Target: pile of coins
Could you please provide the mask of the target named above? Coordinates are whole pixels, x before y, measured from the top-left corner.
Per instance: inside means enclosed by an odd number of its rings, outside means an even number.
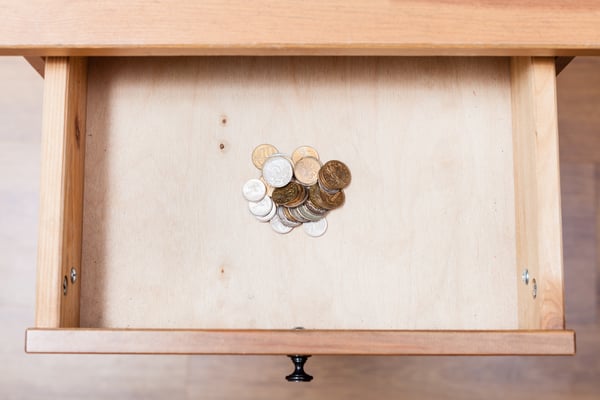
[[[309,146],[301,146],[292,153],[291,157],[278,151],[272,144],[261,144],[252,151],[252,162],[261,172],[260,179],[250,179],[244,184],[242,192],[251,213],[261,222],[268,222],[277,233],[285,234],[302,225],[303,229],[309,236],[316,237],[322,236],[327,229],[326,215],[331,211],[342,206],[345,201],[344,189],[351,183],[351,172],[342,161],[332,160],[322,164],[316,150]]]

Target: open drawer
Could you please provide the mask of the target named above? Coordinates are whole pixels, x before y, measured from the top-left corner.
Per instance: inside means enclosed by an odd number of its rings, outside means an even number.
[[[553,58],[383,57],[222,57],[56,58],[46,60],[36,327],[27,331],[26,350],[33,353],[310,354],[574,354],[574,333],[564,327],[560,197],[555,72]],[[305,143],[316,147],[324,159],[343,159],[354,175],[343,207],[330,214],[327,234],[315,239],[298,232],[280,236],[250,216],[240,190],[244,181],[259,174],[249,159],[254,146],[270,142],[286,153]]]

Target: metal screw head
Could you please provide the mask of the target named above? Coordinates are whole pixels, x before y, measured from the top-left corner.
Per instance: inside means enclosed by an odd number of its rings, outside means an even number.
[[[537,291],[538,289],[536,279],[532,279],[532,295],[534,299],[537,297]]]
[[[64,276],[63,283],[62,282],[63,295],[65,295],[67,294],[68,286],[68,280],[67,276]]]
[[[77,272],[75,268],[71,268],[70,273],[71,283],[73,283],[74,284],[77,280]]]
[[[528,269],[525,269],[522,274],[522,281],[527,285],[529,282],[529,274]]]

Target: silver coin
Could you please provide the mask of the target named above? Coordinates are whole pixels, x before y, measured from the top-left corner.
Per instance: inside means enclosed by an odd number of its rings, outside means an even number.
[[[248,207],[250,211],[254,216],[261,217],[268,215],[273,207],[273,203],[270,197],[266,196],[258,202],[248,202]]]
[[[242,192],[243,195],[246,200],[254,202],[258,202],[264,198],[266,194],[266,186],[261,180],[257,179],[250,179],[243,185]]]
[[[293,164],[292,158],[288,155],[284,153],[274,153],[276,154],[272,154],[271,157],[282,157],[286,159],[291,163]]]
[[[289,233],[294,228],[286,226],[285,226],[277,215],[276,215],[270,220],[270,224],[273,230],[278,233],[283,234]]]
[[[311,222],[315,222],[321,220],[324,216],[324,214],[315,213],[310,210],[307,206],[308,205],[304,204],[298,207],[298,211],[303,218],[306,219]]]
[[[315,204],[309,201],[307,201],[303,204],[307,207],[306,208],[311,214],[324,216],[325,215],[328,213],[328,210],[322,209],[314,205]]]
[[[277,209],[276,204],[275,206],[274,202],[271,210],[266,216],[262,217],[256,216],[256,219],[260,221],[261,222],[268,222],[276,215]]]
[[[291,180],[293,176],[293,167],[291,162],[286,157],[277,155],[269,157],[265,162],[262,169],[263,177],[268,184],[276,188],[282,187],[288,184]]]
[[[303,219],[307,221],[307,222],[311,222],[316,220],[310,213],[307,209],[306,204],[300,205],[302,206],[297,207],[297,211]]]
[[[301,222],[309,222],[311,221],[307,219],[301,215],[297,207],[294,208],[290,208],[289,211],[295,219]]]
[[[306,234],[312,237],[319,237],[323,235],[326,231],[328,226],[327,219],[323,217],[321,220],[314,222],[303,223],[303,228]]]

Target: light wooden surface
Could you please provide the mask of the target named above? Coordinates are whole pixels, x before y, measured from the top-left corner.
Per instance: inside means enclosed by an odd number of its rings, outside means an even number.
[[[86,164],[81,315],[81,327],[132,328],[287,329],[299,326],[309,329],[512,329],[518,328],[515,243],[510,75],[508,59],[488,58],[213,58],[109,59],[90,59]],[[315,145],[324,160],[341,159],[351,168],[353,178],[344,207],[329,214],[327,235],[315,240],[298,229],[283,237],[252,218],[240,193],[244,181],[260,176],[249,159],[255,145],[270,142],[289,155],[298,145]]]
[[[322,355],[509,355],[515,354],[532,355],[570,355],[575,353],[574,331],[416,331],[288,330],[275,331],[231,330],[148,330],[28,329],[26,341],[26,351],[33,353],[113,353],[136,354],[255,354],[280,355],[299,354]]]
[[[537,281],[537,296],[535,300],[541,302],[541,326],[545,329],[561,329],[565,328],[562,226],[558,131],[556,81],[554,60],[546,58],[533,58],[533,80],[532,84],[534,96],[533,116],[535,125],[536,155],[535,153],[537,180],[536,190],[537,235],[538,239],[535,244],[538,248],[538,277],[532,276]]]
[[[45,68],[44,115],[42,135],[40,223],[39,227],[36,326],[53,328],[79,326],[79,283],[71,284],[70,272],[73,267],[81,275],[81,248],[83,180],[83,169],[85,145],[86,103],[86,59],[70,58],[49,58]],[[67,292],[63,292],[66,278]]]
[[[560,188],[559,179],[555,68],[554,60],[550,58],[512,58],[511,63],[511,75],[515,190],[517,265],[516,283],[518,290],[519,327],[529,329],[564,329],[563,273],[562,268],[562,237],[560,207]],[[522,283],[522,274],[527,269],[529,276],[529,284]]]
[[[0,6],[3,22],[0,26],[0,54],[29,55],[175,55],[226,54],[236,55],[299,54],[444,55],[579,55],[600,52],[600,5],[594,0],[563,1],[559,0],[528,0],[517,2],[503,2],[491,0],[468,1],[464,0],[442,1],[335,0],[279,1],[258,0],[152,1],[87,1],[71,2],[62,8],[59,3],[40,0],[19,1],[4,0]]]
[[[600,173],[596,172],[600,147],[592,140],[599,128],[594,111],[600,104],[600,75],[600,59],[578,58],[558,77],[558,88],[564,242],[567,328],[577,330],[577,355],[573,357],[312,357],[307,364],[307,371],[316,377],[309,385],[286,383],[282,377],[292,371],[290,359],[278,356],[135,356],[27,355],[23,353],[24,330],[34,324],[36,243],[39,184],[42,79],[20,58],[1,58],[0,76],[4,89],[0,94],[0,247],[0,323],[2,327],[0,338],[0,396],[9,399],[104,399],[109,398],[132,399],[229,399],[234,398],[257,399],[398,399],[457,399],[529,399],[533,396],[547,400],[570,399],[596,399],[599,392],[600,326],[598,318],[598,278],[596,218],[599,214]]]

